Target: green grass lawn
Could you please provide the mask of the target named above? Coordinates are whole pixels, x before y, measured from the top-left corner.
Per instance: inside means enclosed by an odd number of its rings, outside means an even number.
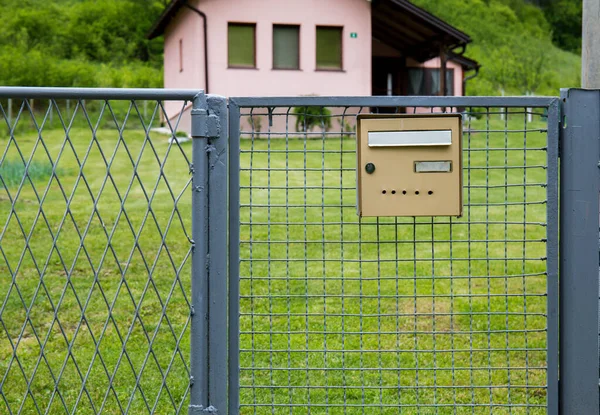
[[[355,204],[355,141],[350,136],[330,136],[326,139],[280,138],[242,139],[240,305],[241,413],[309,413],[351,414],[368,412],[417,414],[486,413],[502,414],[544,413],[546,375],[545,190],[546,160],[544,124],[537,120],[523,134],[524,116],[515,114],[507,124],[496,115],[471,122],[472,130],[520,131],[464,134],[464,217],[460,218],[357,218]],[[20,160],[19,151],[42,167],[50,159],[57,164],[57,179],[42,173],[23,185],[11,183],[0,189],[0,326],[0,378],[2,382],[0,413],[45,413],[95,413],[173,413],[187,407],[189,352],[190,233],[189,144],[169,145],[165,137],[153,135],[150,143],[140,129],[125,132],[123,141],[116,130],[102,128],[94,139],[89,129],[77,128],[68,134],[58,128],[43,132],[44,146],[32,132],[19,133],[16,143],[3,134],[0,139],[8,161]]]

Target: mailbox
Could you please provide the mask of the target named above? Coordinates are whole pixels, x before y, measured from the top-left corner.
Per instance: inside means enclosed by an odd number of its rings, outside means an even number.
[[[358,215],[363,216],[462,216],[462,123],[460,114],[394,115],[363,114],[358,116],[357,135],[357,183]]]

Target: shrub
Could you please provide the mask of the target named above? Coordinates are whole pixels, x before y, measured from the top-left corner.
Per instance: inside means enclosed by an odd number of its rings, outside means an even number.
[[[316,126],[320,126],[322,130],[327,131],[331,128],[331,111],[325,107],[315,106],[307,106],[303,107],[296,107],[293,109],[293,113],[296,117],[296,131],[309,131]]]

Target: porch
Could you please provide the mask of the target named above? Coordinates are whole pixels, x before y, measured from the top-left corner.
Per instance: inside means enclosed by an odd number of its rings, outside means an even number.
[[[405,0],[374,0],[372,6],[372,95],[465,95],[465,72],[478,70],[479,64],[475,61],[464,56],[467,44],[471,42],[470,37],[456,28]]]

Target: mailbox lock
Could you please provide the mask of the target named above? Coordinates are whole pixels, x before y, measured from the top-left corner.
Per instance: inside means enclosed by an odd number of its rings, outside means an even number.
[[[375,165],[372,163],[368,163],[365,165],[365,169],[368,174],[372,174],[375,170]]]

